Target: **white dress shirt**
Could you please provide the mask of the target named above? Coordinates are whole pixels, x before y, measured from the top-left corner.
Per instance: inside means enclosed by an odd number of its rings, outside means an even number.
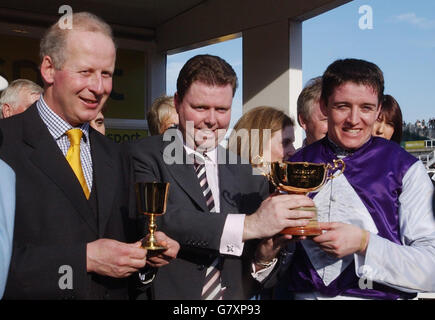
[[[220,242],[220,253],[224,255],[241,256],[243,252],[244,245],[243,238],[244,224],[245,214],[234,214],[228,213],[224,226]],[[219,188],[218,155],[217,148],[206,152],[206,157],[199,155],[205,162],[207,181],[212,193],[217,215],[220,211],[220,192]],[[252,275],[256,280],[261,281],[266,278],[273,268],[275,264],[269,267],[256,272],[255,271],[255,265],[252,263]],[[184,143],[184,147],[188,157],[198,153]],[[177,130],[178,137],[182,141],[184,141],[181,131]]]

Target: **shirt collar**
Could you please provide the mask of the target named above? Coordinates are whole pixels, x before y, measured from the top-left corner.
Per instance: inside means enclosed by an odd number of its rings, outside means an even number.
[[[341,147],[334,143],[328,136],[327,139],[328,142],[334,153],[338,158],[343,158],[351,155],[357,150],[348,150]]]
[[[64,120],[59,116],[48,106],[43,98],[42,94],[37,102],[37,108],[40,116],[47,127],[50,133],[56,141],[65,135],[67,131],[74,128],[74,127]],[[84,143],[85,142],[89,141],[89,123],[86,122],[77,127],[83,132]]]

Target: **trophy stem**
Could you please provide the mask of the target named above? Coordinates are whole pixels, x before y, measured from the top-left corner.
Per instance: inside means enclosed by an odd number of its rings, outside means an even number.
[[[142,245],[143,248],[154,251],[155,250],[165,250],[168,248],[158,244],[154,234],[156,230],[157,226],[155,222],[155,214],[149,213],[150,220],[148,225],[149,237],[147,241],[144,238]]]

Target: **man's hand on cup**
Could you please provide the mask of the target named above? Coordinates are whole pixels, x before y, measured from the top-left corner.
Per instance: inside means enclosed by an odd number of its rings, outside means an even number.
[[[160,267],[169,264],[170,261],[176,258],[177,255],[180,248],[180,246],[178,242],[170,238],[164,233],[160,231],[156,231],[154,234],[158,244],[167,248],[165,251],[158,250],[154,252],[150,250],[148,252],[148,257],[147,264],[153,267]]]
[[[368,245],[369,237],[369,233],[355,225],[337,222],[324,223],[319,223],[319,225],[322,230],[327,231],[322,234],[313,238],[313,241],[319,244],[320,248],[326,252],[340,259],[348,255],[356,253],[365,254]]]
[[[310,219],[314,217],[315,213],[310,211],[296,210],[300,207],[314,207],[314,202],[308,197],[303,195],[287,194],[280,194],[271,196],[264,200],[257,211],[251,215],[247,215],[245,219],[243,237],[244,241],[257,238],[261,239],[274,236],[284,229],[290,227],[299,227],[306,226]]]
[[[141,241],[129,244],[110,239],[99,239],[87,244],[87,271],[116,278],[124,278],[129,276],[133,273],[144,267],[146,263],[147,250],[141,248]]]

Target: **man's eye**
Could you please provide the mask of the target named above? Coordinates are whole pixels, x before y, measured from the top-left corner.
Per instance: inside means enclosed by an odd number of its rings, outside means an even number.
[[[374,106],[366,105],[368,106],[363,106],[362,109],[364,112],[371,112],[375,111],[375,107]]]
[[[337,105],[334,107],[338,110],[343,110],[348,109],[348,106],[346,105]]]

